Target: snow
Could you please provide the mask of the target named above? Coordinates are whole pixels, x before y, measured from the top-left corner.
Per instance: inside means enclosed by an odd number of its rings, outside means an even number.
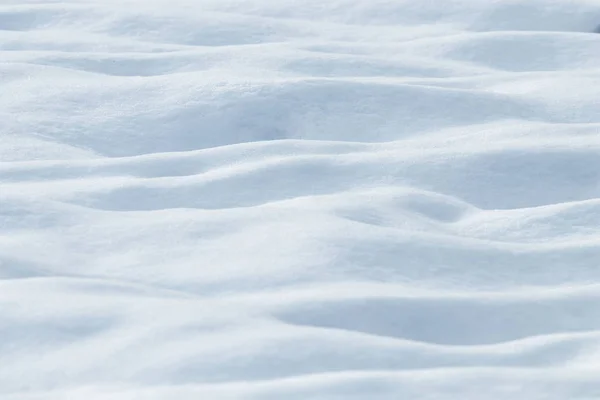
[[[600,97],[600,34],[600,3],[596,0],[395,0],[110,0],[4,1],[0,6],[0,398],[7,400],[326,399],[444,399],[587,400],[600,398]]]

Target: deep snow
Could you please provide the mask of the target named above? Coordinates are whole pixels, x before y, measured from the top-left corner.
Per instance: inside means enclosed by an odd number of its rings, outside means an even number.
[[[303,399],[515,399],[600,399],[600,63],[600,0],[277,0],[113,0],[29,1],[3,0],[0,9],[0,398],[8,400]]]

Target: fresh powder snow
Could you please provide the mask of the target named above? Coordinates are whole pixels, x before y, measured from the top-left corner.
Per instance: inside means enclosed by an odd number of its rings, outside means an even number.
[[[452,400],[600,400],[600,33],[600,0],[2,0],[0,6],[0,398],[4,400],[346,400],[421,399]]]

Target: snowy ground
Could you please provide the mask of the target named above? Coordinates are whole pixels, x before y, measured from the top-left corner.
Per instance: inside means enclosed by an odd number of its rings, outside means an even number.
[[[600,34],[600,0],[157,0],[37,1],[3,0],[0,4],[0,396],[4,400],[378,399],[515,400],[600,398]]]

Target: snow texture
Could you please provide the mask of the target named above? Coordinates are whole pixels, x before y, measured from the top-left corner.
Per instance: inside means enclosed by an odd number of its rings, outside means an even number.
[[[600,0],[58,0],[3,0],[0,7],[0,396],[4,400],[96,400],[287,399],[588,400],[600,398],[600,51]]]

